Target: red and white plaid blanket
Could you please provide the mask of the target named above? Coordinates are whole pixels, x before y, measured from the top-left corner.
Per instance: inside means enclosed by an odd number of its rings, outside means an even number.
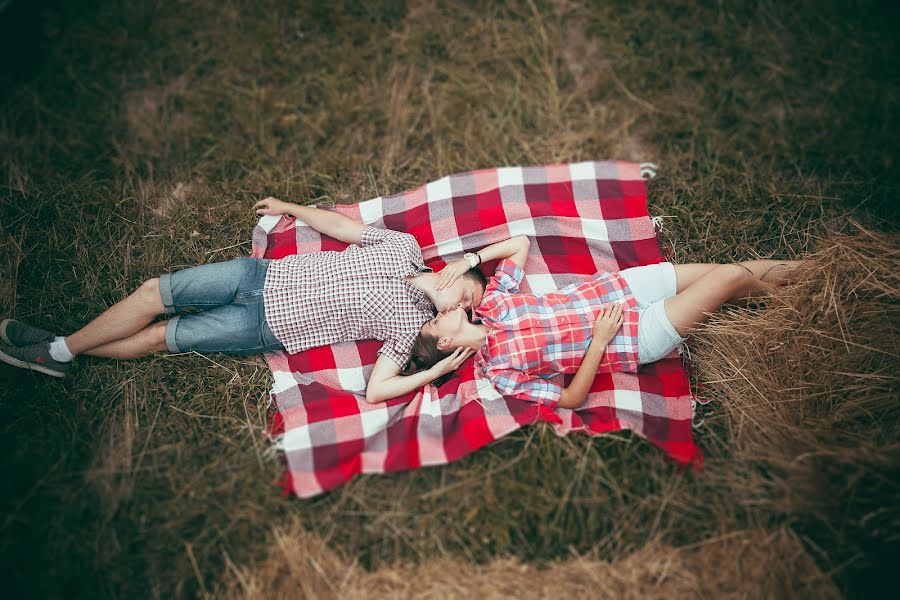
[[[664,449],[676,462],[700,464],[701,454],[692,437],[692,394],[678,351],[636,373],[597,374],[586,403],[577,410],[549,409],[536,403],[502,398],[490,385],[475,383],[472,359],[465,363],[452,380],[382,404],[370,405],[364,400],[364,389],[381,341],[339,343],[294,354],[279,352],[264,355],[275,377],[271,395],[275,409],[269,432],[286,459],[285,489],[307,498],[341,485],[360,473],[382,473],[449,463],[529,423],[550,422],[559,436],[575,431],[596,435],[629,428]],[[646,189],[639,164],[609,161],[526,167],[491,168],[448,176],[410,191],[350,205],[340,205],[334,210],[365,223],[407,232],[418,238],[426,264],[436,270],[465,253],[522,233],[532,239],[522,290],[541,293],[556,290],[601,270],[613,271],[661,261],[655,231],[647,212]],[[253,257],[279,258],[290,254],[343,249],[345,244],[323,236],[301,222],[287,217],[263,217],[253,232]],[[482,268],[490,276],[496,263],[486,263]]]

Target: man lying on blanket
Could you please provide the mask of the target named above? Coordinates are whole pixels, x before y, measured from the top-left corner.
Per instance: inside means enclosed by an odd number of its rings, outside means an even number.
[[[348,340],[375,339],[384,340],[371,378],[368,392],[371,400],[405,394],[458,367],[467,355],[460,353],[436,364],[431,370],[407,377],[399,375],[420,329],[438,310],[469,309],[481,300],[486,279],[475,267],[481,261],[506,257],[510,242],[502,242],[454,263],[448,274],[436,274],[424,265],[420,247],[413,235],[364,225],[338,213],[267,198],[254,205],[257,215],[292,215],[321,233],[351,245],[341,252],[325,251],[270,260],[247,257],[189,268],[145,281],[136,291],[66,338],[13,319],[0,321],[0,361],[60,378],[66,375],[76,354],[122,359],[137,358],[156,352],[222,352],[244,355],[284,349],[291,353]],[[164,313],[172,318],[153,323],[155,317]]]
[[[493,386],[506,397],[539,402],[551,407],[576,408],[582,404],[598,371],[637,371],[638,365],[658,361],[685,340],[684,335],[727,302],[738,302],[772,292],[775,286],[787,283],[789,276],[785,270],[771,274],[770,282],[763,279],[776,267],[797,268],[801,261],[776,262],[761,260],[732,264],[697,264],[675,265],[667,262],[626,269],[617,273],[599,273],[588,280],[542,296],[519,292],[529,245],[527,237],[513,238],[516,248],[510,258],[501,260],[485,291],[482,301],[473,311],[480,323],[471,322],[463,308],[451,306],[423,325],[412,351],[411,363],[404,372],[413,373],[454,357],[465,357],[475,352],[475,377],[489,379]],[[452,265],[445,269],[444,283],[453,284],[459,268]],[[567,387],[562,384],[564,374],[575,375]]]

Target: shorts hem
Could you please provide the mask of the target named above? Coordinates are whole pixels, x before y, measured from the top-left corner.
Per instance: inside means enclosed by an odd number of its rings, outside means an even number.
[[[170,353],[180,353],[181,351],[177,344],[175,335],[178,322],[181,316],[175,316],[175,317],[167,321],[165,333],[165,340],[167,348]]]
[[[174,305],[174,301],[171,283],[171,273],[162,274],[159,279],[160,283],[159,285],[161,298],[164,305],[164,314],[174,314],[176,311]],[[167,329],[167,336],[168,334],[168,327]]]

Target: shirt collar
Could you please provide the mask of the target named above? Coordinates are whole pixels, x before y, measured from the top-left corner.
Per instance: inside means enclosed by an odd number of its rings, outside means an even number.
[[[430,315],[434,314],[435,310],[434,306],[424,292],[408,281],[403,281],[406,285],[408,293],[413,304],[416,308]]]

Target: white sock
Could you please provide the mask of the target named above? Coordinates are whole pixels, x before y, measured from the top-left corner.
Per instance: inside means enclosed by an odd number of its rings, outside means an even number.
[[[69,362],[73,360],[74,356],[66,345],[65,338],[57,336],[57,337],[54,341],[50,343],[49,352],[51,357],[58,362]]]

